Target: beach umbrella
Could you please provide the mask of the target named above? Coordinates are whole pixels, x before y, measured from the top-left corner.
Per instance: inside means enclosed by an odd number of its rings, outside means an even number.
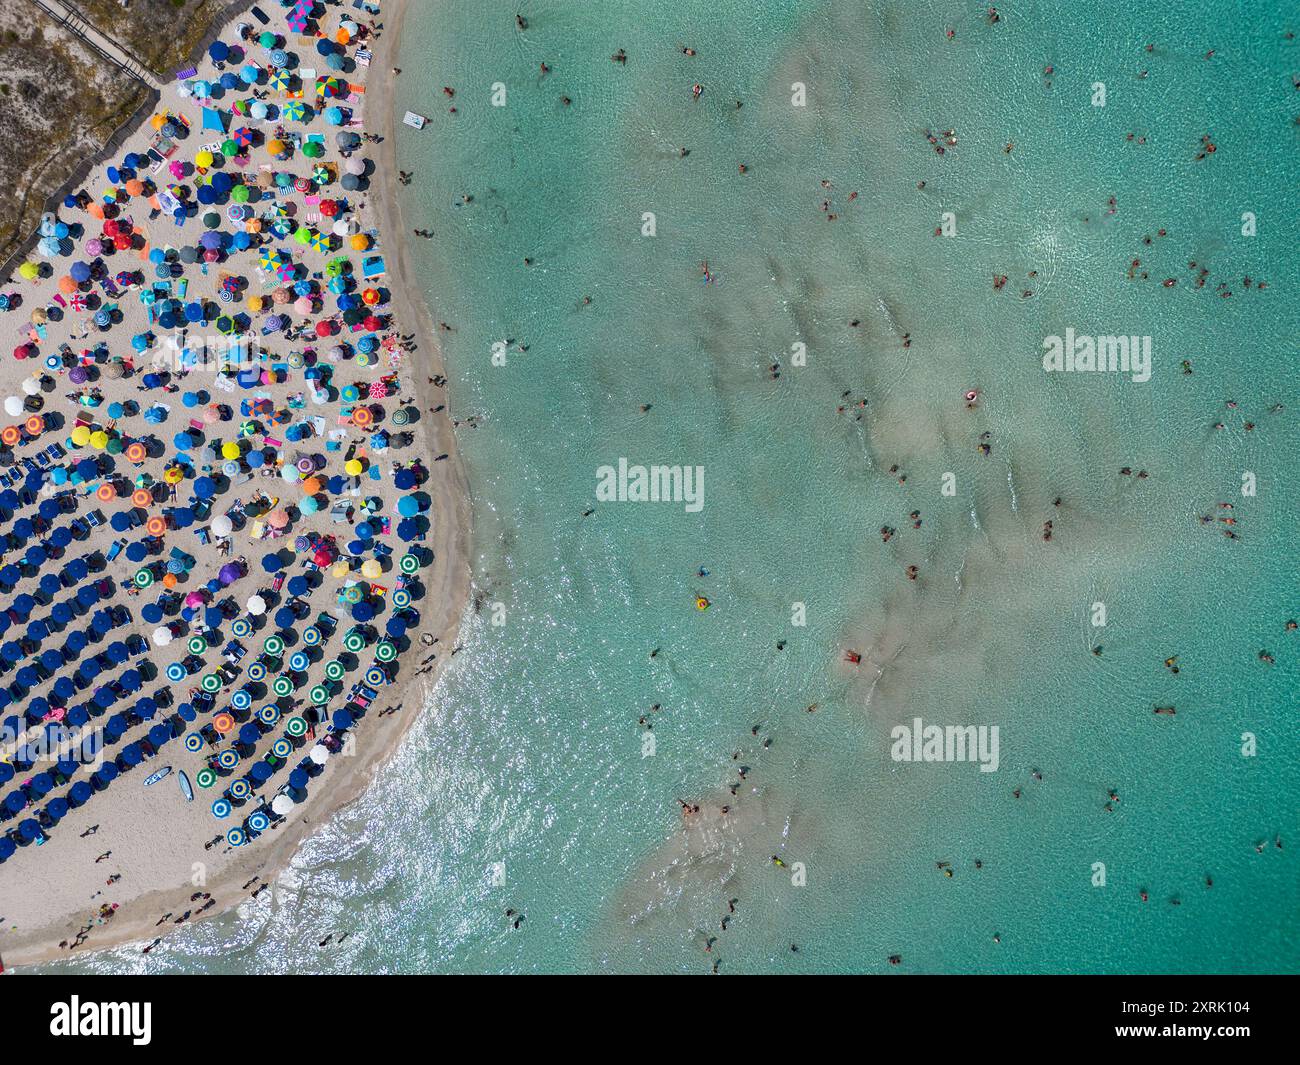
[[[279,794],[273,800],[271,806],[272,812],[278,816],[284,817],[291,812],[295,804],[292,798],[285,794]]]
[[[298,738],[306,734],[308,730],[307,722],[301,717],[296,717],[289,718],[285,726],[286,733],[291,737]]]
[[[376,645],[374,650],[375,656],[380,662],[388,662],[394,660],[397,655],[396,647],[389,640],[381,640]]]
[[[295,686],[291,678],[284,675],[279,675],[273,681],[271,687],[274,694],[279,697],[286,697],[292,694]]]
[[[166,627],[160,627],[155,629],[152,635],[153,642],[158,646],[165,646],[171,643],[173,639],[173,635],[170,629]]]
[[[341,662],[336,659],[332,659],[325,664],[324,671],[326,678],[332,681],[338,681],[342,680],[345,674],[345,670]]]
[[[211,769],[206,767],[198,772],[195,777],[195,783],[201,788],[206,789],[214,786],[218,779],[217,774]]]
[[[328,761],[329,753],[328,749],[323,745],[318,743],[311,748],[308,755],[311,761],[318,765],[324,765]]]
[[[264,662],[260,660],[255,660],[247,666],[246,675],[250,681],[261,681],[265,679],[267,670]],[[248,631],[244,635],[251,635],[251,626],[248,626]],[[249,625],[245,620],[244,625]],[[244,621],[244,619],[239,619],[239,621]]]
[[[285,647],[284,640],[276,634],[272,634],[264,640],[263,648],[266,653],[272,656],[277,657],[283,653]]]
[[[223,798],[213,802],[211,809],[214,816],[219,819],[223,819],[229,816],[233,808],[230,802]],[[239,829],[232,829],[231,832],[239,832]],[[242,844],[242,831],[240,834],[240,841]]]

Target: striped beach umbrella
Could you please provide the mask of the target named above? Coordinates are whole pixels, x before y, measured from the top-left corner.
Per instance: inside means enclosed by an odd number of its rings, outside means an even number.
[[[413,553],[408,552],[401,557],[398,562],[398,566],[401,573],[409,575],[416,573],[421,567],[421,563],[418,557]]]
[[[309,241],[309,247],[313,250],[320,252],[328,252],[330,249],[330,238],[329,234],[317,231],[313,234]]]
[[[204,675],[201,679],[200,686],[203,691],[210,693],[216,693],[222,688],[223,684],[221,677],[215,673],[210,673]]]
[[[275,657],[279,657],[284,650],[285,646],[284,640],[277,634],[272,634],[264,640],[263,648],[266,653]]]
[[[295,686],[291,678],[283,674],[276,677],[272,683],[271,687],[274,694],[280,697],[287,697],[293,693]]]
[[[311,688],[309,692],[309,698],[312,703],[317,705],[321,705],[329,701],[330,694],[327,688],[322,685],[316,685]]]
[[[213,728],[220,734],[224,735],[232,730],[235,725],[235,721],[232,715],[223,711],[214,716],[212,723]]]
[[[174,683],[178,683],[184,680],[186,676],[186,670],[183,664],[179,662],[172,662],[166,667],[165,674],[168,679]]]
[[[252,698],[249,692],[243,689],[239,689],[231,694],[231,703],[234,708],[238,710],[243,710],[247,709],[251,706]]]
[[[392,604],[395,608],[402,609],[411,605],[411,595],[406,589],[397,589],[392,592],[390,597]]]
[[[223,819],[229,816],[232,811],[232,806],[230,802],[223,797],[214,801],[211,808],[214,816],[219,819]]]
[[[251,787],[246,779],[237,779],[230,785],[229,792],[234,799],[246,799],[251,793]]]
[[[302,638],[305,645],[311,647],[318,646],[322,640],[321,631],[315,626],[309,626],[302,632]]]
[[[252,624],[248,619],[240,617],[233,622],[231,627],[232,635],[238,638],[245,638],[252,634]]]
[[[226,834],[226,839],[229,845],[233,847],[239,847],[245,845],[247,841],[247,837],[244,831],[238,827],[232,827]]]
[[[288,739],[280,738],[273,743],[271,749],[271,753],[277,757],[282,759],[286,759],[292,754],[293,748],[292,744]]]
[[[388,662],[394,660],[397,654],[395,646],[389,640],[382,640],[377,643],[375,647],[375,657],[381,662]]]
[[[201,655],[209,648],[206,639],[200,635],[195,635],[190,637],[187,643],[187,649],[190,654],[195,655]]]
[[[260,833],[266,831],[270,826],[270,817],[264,812],[260,810],[250,815],[247,821],[248,828],[252,831]]]
[[[209,768],[205,767],[196,774],[195,781],[199,787],[205,789],[214,786],[217,780],[217,774]]]
[[[295,651],[289,658],[288,663],[290,669],[296,672],[304,672],[310,667],[310,660],[305,652],[301,651]]]
[[[227,770],[235,768],[240,763],[240,757],[237,751],[232,748],[227,748],[218,753],[217,759],[217,763],[219,767]]]
[[[265,678],[267,671],[266,665],[260,660],[256,660],[250,663],[246,671],[247,678],[252,681],[260,681]]]
[[[146,567],[137,571],[133,579],[136,586],[140,588],[146,588],[152,585],[155,579],[151,569]]]
[[[290,88],[292,81],[292,75],[287,69],[281,68],[274,71],[270,76],[268,80],[268,84],[271,89],[278,91],[286,91]]]
[[[343,639],[343,647],[347,650],[354,653],[359,652],[364,649],[366,642],[364,637],[358,629],[354,628],[346,633]]]
[[[380,666],[370,666],[364,675],[365,683],[371,687],[376,688],[385,685],[388,680],[387,674]]]
[[[197,752],[203,749],[204,743],[202,736],[198,733],[190,733],[185,736],[184,743],[185,749],[190,752]]]
[[[282,109],[282,115],[286,120],[295,121],[303,121],[306,115],[306,107],[304,103],[300,101],[294,100],[286,103]]]
[[[291,718],[287,721],[285,726],[287,734],[296,738],[305,735],[308,729],[308,725],[304,718],[296,716]]]
[[[332,681],[339,681],[345,676],[345,670],[343,664],[337,659],[333,659],[325,664],[324,671],[326,678]]]
[[[259,709],[257,716],[259,720],[265,724],[269,725],[273,725],[280,719],[280,712],[279,708],[272,704],[268,704]]]

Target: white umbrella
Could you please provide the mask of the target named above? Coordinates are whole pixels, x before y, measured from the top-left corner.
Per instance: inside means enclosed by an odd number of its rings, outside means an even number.
[[[6,414],[10,417],[18,417],[22,415],[24,411],[24,402],[22,398],[18,396],[8,396],[4,402],[4,409]]]
[[[165,646],[173,641],[173,635],[170,629],[165,626],[155,629],[152,635],[152,639],[157,646]]]
[[[35,378],[30,377],[23,380],[22,385],[22,391],[29,396],[34,396],[39,394],[42,389],[41,382]]]
[[[356,176],[360,176],[364,174],[366,170],[366,161],[355,155],[350,157],[345,161],[344,166],[346,172]]]
[[[233,524],[229,516],[224,514],[219,514],[212,519],[211,526],[211,530],[213,534],[219,537],[226,537],[230,535],[233,529]]]
[[[309,758],[318,765],[323,765],[327,762],[329,755],[328,750],[321,744],[316,744],[309,752]]]
[[[248,600],[246,606],[249,613],[255,616],[259,616],[265,614],[267,607],[265,600],[259,595],[253,595]]]
[[[272,812],[279,816],[283,816],[289,813],[295,805],[294,800],[286,794],[281,794],[276,796],[272,802],[271,807]]]

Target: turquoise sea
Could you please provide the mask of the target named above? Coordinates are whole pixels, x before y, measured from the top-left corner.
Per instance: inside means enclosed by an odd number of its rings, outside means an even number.
[[[1294,728],[1300,647],[1297,565],[1296,222],[1297,48],[1280,4],[1007,2],[991,23],[982,4],[770,0],[417,3],[402,30],[396,107],[429,115],[428,127],[398,133],[407,220],[437,234],[414,248],[434,319],[446,321],[451,403],[474,490],[475,600],[435,704],[366,797],[311,840],[273,896],[176,936],[147,960],[128,948],[75,963],[113,971],[710,972],[1294,972],[1300,939],[1300,775]],[[999,727],[1000,767],[892,761],[890,729],[919,717],[929,724]],[[1152,377],[1043,371],[1043,338],[1066,333],[1152,337]],[[619,462],[704,467],[704,505],[596,501],[597,468]]]

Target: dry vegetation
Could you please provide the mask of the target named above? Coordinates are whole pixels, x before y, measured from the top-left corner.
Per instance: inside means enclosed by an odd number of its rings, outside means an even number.
[[[84,162],[106,143],[112,134],[145,100],[144,88],[81,44],[26,0],[0,0],[0,136],[4,146],[0,159],[0,260],[5,260],[34,229],[48,197]]]
[[[235,7],[247,5],[226,0],[130,0],[125,8],[116,0],[72,0],[71,4],[83,17],[124,46],[144,64],[167,80],[175,71],[183,66],[215,22]],[[278,10],[278,4],[271,0],[272,7]]]

